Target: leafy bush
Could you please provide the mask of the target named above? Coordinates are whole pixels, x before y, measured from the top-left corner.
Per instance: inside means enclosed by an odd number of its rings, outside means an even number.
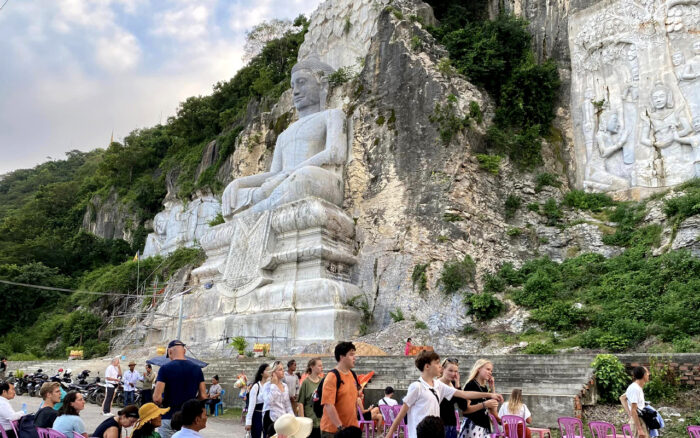
[[[531,343],[527,345],[523,351],[526,354],[546,355],[551,354],[556,354],[556,350],[551,343],[538,342],[536,343]]]
[[[514,227],[513,228],[509,228],[506,232],[507,235],[511,237],[517,237],[521,235],[522,234],[522,230],[520,228]]]
[[[505,215],[506,219],[510,219],[510,218],[514,217],[515,213],[522,203],[522,199],[517,195],[509,194],[505,202]]]
[[[613,205],[614,201],[608,195],[601,193],[587,193],[581,190],[572,190],[565,195],[563,203],[568,207],[580,209],[582,210],[599,211],[606,207]]]
[[[243,355],[248,345],[248,343],[245,338],[241,336],[238,336],[233,338],[231,343],[230,344],[238,353],[239,355]]]
[[[399,308],[398,308],[393,311],[394,312],[390,311],[389,314],[391,318],[394,322],[399,322],[404,320],[405,318],[403,313],[401,309]]]
[[[481,109],[477,101],[471,101],[469,105],[469,116],[479,124],[483,123],[483,115]]]
[[[496,152],[508,155],[515,163],[524,168],[532,168],[542,164],[541,151],[541,141],[539,137],[539,132],[540,128],[537,124],[520,131],[513,130],[512,128],[502,128],[496,125],[493,125],[487,129],[486,141],[489,148]]]
[[[427,276],[426,271],[429,264],[415,264],[411,277],[414,288],[418,284],[419,293],[424,293],[427,289]]]
[[[561,183],[558,179],[556,175],[549,173],[543,172],[545,173],[538,173],[535,178],[535,190],[537,193],[541,192],[543,188],[547,186],[556,187],[556,188],[561,187]]]
[[[416,323],[415,321],[414,328],[417,329],[427,329],[428,327],[426,323],[422,321],[417,321]]]
[[[503,311],[505,307],[504,303],[491,293],[486,292],[479,294],[469,294],[465,296],[463,301],[465,305],[469,307],[468,314],[473,314],[477,319],[484,320],[492,319]]]
[[[500,163],[502,158],[498,155],[476,154],[476,157],[479,162],[479,167],[484,170],[495,175],[499,174]]]
[[[673,351],[677,353],[687,353],[700,352],[700,345],[696,342],[693,341],[690,337],[686,336],[682,336],[677,338],[673,340]]]
[[[440,281],[444,287],[445,293],[451,294],[461,289],[474,279],[475,273],[475,264],[469,255],[465,255],[464,259],[460,261],[446,262],[441,273]]]
[[[211,227],[224,223],[225,221],[222,214],[219,212],[212,220],[208,222],[208,225]]]
[[[562,332],[570,332],[576,329],[578,324],[584,319],[584,314],[578,309],[574,307],[571,303],[559,301],[555,301],[538,308],[531,313],[530,319],[541,324],[545,327],[550,330]]]
[[[598,340],[598,345],[602,348],[609,351],[615,352],[619,352],[623,351],[628,348],[630,343],[628,339],[622,336],[607,333],[600,336]]]
[[[665,401],[673,401],[678,393],[680,383],[680,379],[670,364],[668,360],[658,360],[652,356],[649,367],[650,377],[644,388],[645,397],[654,403]]]
[[[681,196],[665,200],[664,211],[668,218],[673,220],[674,223],[679,223],[691,216],[700,214],[700,177],[685,183],[682,188],[685,193]]]
[[[527,208],[528,210],[532,212],[539,213],[540,209],[540,205],[538,203],[534,202],[532,203],[528,203]]]
[[[523,276],[519,271],[514,268],[513,264],[509,262],[505,262],[500,266],[498,273],[498,277],[504,280],[508,285],[515,286],[521,285],[523,281]]]
[[[600,397],[603,402],[617,402],[620,395],[623,394],[630,381],[630,377],[626,373],[625,368],[618,358],[610,354],[598,354],[591,365],[595,370],[596,383]]]
[[[496,274],[495,275],[489,272],[484,275],[484,289],[483,287],[484,292],[500,292],[504,291],[506,286],[506,282],[500,275]]]
[[[619,203],[609,216],[610,221],[617,223],[617,228],[614,234],[610,235],[604,235],[602,239],[605,244],[619,246],[630,246],[632,240],[635,235],[636,227],[644,217],[645,213],[644,206],[640,204],[624,203]]]
[[[546,273],[538,271],[533,275],[529,277],[525,283],[523,288],[514,292],[513,298],[516,304],[532,308],[538,307],[551,300],[554,294],[554,287],[551,279]]]
[[[542,210],[543,214],[547,219],[547,225],[553,226],[558,224],[562,216],[562,212],[559,206],[554,198],[549,198],[545,203]]]
[[[439,127],[439,132],[440,138],[445,146],[449,145],[454,137],[457,134],[469,126],[468,117],[463,117],[458,114],[457,108],[453,100],[448,95],[448,101],[443,106],[436,102],[434,113],[428,117],[432,123],[437,123]]]
[[[353,74],[352,69],[348,66],[344,67],[339,68],[328,76],[328,81],[331,86],[337,86],[343,84],[347,82],[352,78]]]

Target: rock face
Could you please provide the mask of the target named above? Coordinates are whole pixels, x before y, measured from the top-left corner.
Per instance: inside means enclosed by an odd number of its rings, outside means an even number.
[[[121,202],[117,193],[113,189],[105,199],[95,195],[90,201],[83,217],[82,229],[95,235],[107,239],[121,239],[131,242],[132,236],[132,226],[139,221],[138,216],[131,211],[128,205]]]
[[[157,214],[153,220],[154,232],[148,235],[143,253],[144,258],[156,255],[167,255],[179,248],[195,246],[209,229],[209,224],[221,211],[220,203],[214,196],[202,196],[185,205],[179,200],[165,202],[165,209]]]

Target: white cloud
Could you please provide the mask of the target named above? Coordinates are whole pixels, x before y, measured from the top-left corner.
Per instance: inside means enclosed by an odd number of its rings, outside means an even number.
[[[201,2],[194,4],[187,4],[175,10],[167,11],[157,14],[155,21],[156,26],[152,32],[156,35],[170,37],[184,41],[192,41],[205,36],[208,30],[208,23],[211,12],[211,6]]]
[[[141,51],[137,39],[131,34],[117,28],[112,35],[108,37],[101,37],[96,41],[95,52],[96,61],[105,71],[112,72],[122,72],[132,70],[138,63],[141,55]]]

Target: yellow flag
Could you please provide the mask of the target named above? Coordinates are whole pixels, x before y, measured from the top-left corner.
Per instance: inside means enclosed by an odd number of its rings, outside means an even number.
[[[138,261],[139,259],[139,253],[137,252],[133,259],[133,261]]]

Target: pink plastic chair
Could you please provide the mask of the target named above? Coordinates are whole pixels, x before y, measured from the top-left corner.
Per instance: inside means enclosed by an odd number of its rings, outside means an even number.
[[[386,432],[393,422],[396,416],[392,407],[384,404],[385,405],[378,405],[384,421],[383,435],[386,435]],[[398,435],[398,431],[397,433],[394,435]]]
[[[73,438],[84,438],[83,435],[80,434],[74,431],[73,432]]]
[[[0,429],[0,438],[8,438],[5,431],[1,426]]]
[[[615,426],[611,423],[598,421],[589,422],[589,428],[591,432],[593,438],[606,438],[609,436],[616,437],[617,434]]]
[[[404,438],[409,438],[408,430],[407,428],[406,421],[406,417],[404,417],[400,425],[397,429],[397,433],[401,430],[403,430],[403,434]],[[391,407],[394,412],[394,417],[395,419],[398,415],[401,409],[401,405],[396,405]]]
[[[19,436],[18,431],[19,424],[19,420],[12,420],[10,423],[13,431],[15,435],[15,437],[17,437]]]
[[[581,420],[577,418],[573,417],[559,417],[558,422],[560,433],[562,438],[583,438],[583,424]]]
[[[41,428],[37,427],[37,431],[39,435],[40,438],[66,438],[65,435],[58,431],[50,428]]]
[[[503,415],[501,419],[503,426],[504,436],[507,438],[519,438],[520,425],[522,425],[523,436],[525,438],[526,424],[523,418],[519,416],[511,415]]]
[[[489,416],[492,424],[492,428],[493,430],[489,435],[490,438],[495,438],[504,437],[504,433],[501,429],[497,419],[493,414],[489,413]]]
[[[623,424],[622,428],[622,431],[624,438],[633,438],[632,435],[631,428],[629,424]]]
[[[358,419],[360,429],[364,430],[366,438],[374,437],[374,421],[370,419],[371,420],[365,420],[363,415],[362,410],[358,405],[357,408],[359,417],[359,421]]]
[[[688,433],[690,438],[700,438],[700,426],[688,426],[687,429]]]
[[[456,422],[456,430],[459,434],[461,422],[460,419],[459,412],[456,408],[455,410]]]

